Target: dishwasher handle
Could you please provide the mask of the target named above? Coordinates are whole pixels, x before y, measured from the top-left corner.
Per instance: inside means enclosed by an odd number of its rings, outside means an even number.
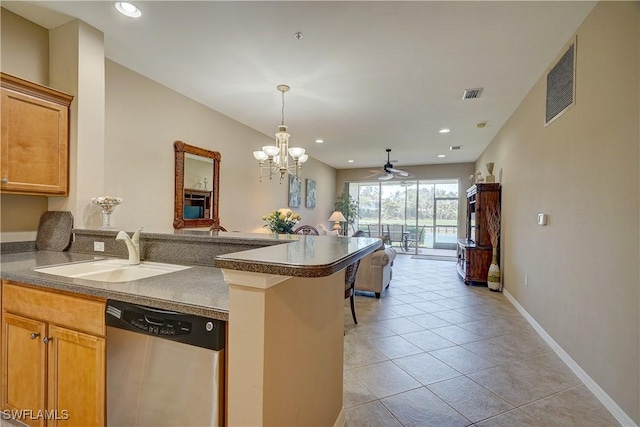
[[[147,322],[153,325],[159,326],[163,326],[165,325],[165,321],[162,319],[154,318],[150,316],[146,315],[145,314],[144,318]]]

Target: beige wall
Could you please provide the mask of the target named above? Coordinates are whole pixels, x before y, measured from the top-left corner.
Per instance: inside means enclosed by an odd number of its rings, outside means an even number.
[[[288,206],[288,181],[264,179],[259,183],[259,168],[251,152],[273,141],[274,137],[262,134],[109,60],[104,61],[105,83],[81,78],[87,74],[96,75],[94,68],[97,64],[102,67],[104,54],[99,32],[83,23],[73,22],[51,30],[52,56],[49,62],[49,31],[2,8],[2,70],[42,83],[57,82],[55,87],[75,95],[72,113],[70,191],[70,198],[2,195],[2,227],[0,235],[3,241],[34,240],[40,215],[48,209],[71,211],[76,219],[76,227],[95,228],[101,226],[100,209],[90,203],[91,196],[116,195],[124,198],[123,204],[117,208],[112,216],[112,226],[129,230],[142,226],[148,231],[172,231],[174,204],[174,165],[173,142],[178,139],[190,144],[221,152],[220,216],[222,225],[231,230],[267,232],[260,217],[276,209]],[[304,196],[301,208],[292,208],[301,214],[303,224],[326,224],[335,200],[335,170],[311,157],[302,169],[302,179],[314,179],[317,183],[317,208],[304,208]],[[69,81],[63,67],[72,62],[76,81]],[[88,106],[83,116],[79,101],[84,93],[87,98],[83,104]],[[77,52],[77,58],[67,58],[72,52]]]
[[[460,238],[464,237],[465,231],[466,203],[466,195],[465,190],[472,185],[468,177],[475,172],[474,163],[459,163],[455,164],[402,166],[402,167],[410,170],[416,177],[410,179],[428,180],[458,180],[459,198],[458,227],[458,235]],[[345,169],[337,171],[336,195],[341,193],[345,182],[362,182],[364,177],[371,175],[370,170],[375,168],[364,168],[362,169]],[[487,174],[485,167],[481,169],[483,176]],[[366,182],[372,182],[369,178]]]
[[[48,31],[44,28],[4,8],[0,8],[1,22],[1,71],[47,86],[49,82],[48,72],[49,62],[49,50]]]
[[[477,162],[478,168],[490,161],[496,162],[495,175],[502,169],[502,268],[505,288],[570,356],[617,404],[637,425],[640,420],[639,357],[639,213],[640,19],[639,2],[601,2],[577,31],[576,105],[547,127],[543,127],[546,79],[543,75]],[[548,226],[536,225],[537,213],[548,213]],[[528,286],[523,282],[528,275]]]
[[[49,47],[47,30],[1,7],[0,12],[1,21],[0,32],[0,65],[2,71],[17,76],[42,84],[48,84],[48,51]],[[1,194],[0,199],[0,226],[2,241],[23,241],[34,240],[40,217],[47,209],[47,198],[42,196],[26,196]]]
[[[165,231],[172,228],[174,205],[174,157],[173,144],[176,140],[221,153],[220,178],[220,217],[222,225],[229,230],[254,231],[265,231],[261,217],[276,209],[288,206],[288,181],[284,180],[281,185],[277,179],[259,181],[259,168],[251,152],[273,141],[273,139],[175,92],[114,62],[106,60],[106,114],[105,193],[124,197],[124,202],[112,214],[113,225],[131,230],[143,225],[147,231]],[[311,158],[303,167],[302,178],[316,179],[318,190],[318,206],[314,209],[294,208],[303,218],[302,223],[315,224],[326,219],[335,198],[335,170]]]

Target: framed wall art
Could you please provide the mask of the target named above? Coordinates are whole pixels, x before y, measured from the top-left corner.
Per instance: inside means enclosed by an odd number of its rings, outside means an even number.
[[[300,179],[299,179],[293,175],[289,175],[289,199],[288,203],[289,207],[300,207],[301,203],[302,191]]]
[[[308,208],[315,208],[316,206],[316,182],[315,180],[307,179],[306,182],[306,202],[305,206]]]

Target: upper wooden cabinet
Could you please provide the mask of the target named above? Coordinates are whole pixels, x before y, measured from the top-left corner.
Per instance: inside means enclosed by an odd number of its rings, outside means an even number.
[[[69,112],[72,96],[44,86],[21,79],[4,73],[0,73],[1,91],[1,141],[0,192],[7,193],[67,196],[69,169],[68,163],[69,153]]]

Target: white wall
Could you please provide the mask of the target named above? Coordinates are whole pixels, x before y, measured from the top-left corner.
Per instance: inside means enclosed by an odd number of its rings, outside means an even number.
[[[502,169],[502,226],[501,247],[504,287],[574,360],[616,403],[637,425],[640,420],[639,286],[640,152],[640,8],[638,2],[600,2],[577,31],[576,105],[547,127],[543,127],[547,78],[542,76],[510,119],[478,160],[478,168],[490,161],[496,162],[495,175]],[[536,225],[537,213],[548,213],[549,219],[547,227]],[[528,287],[523,281],[528,275]]]

